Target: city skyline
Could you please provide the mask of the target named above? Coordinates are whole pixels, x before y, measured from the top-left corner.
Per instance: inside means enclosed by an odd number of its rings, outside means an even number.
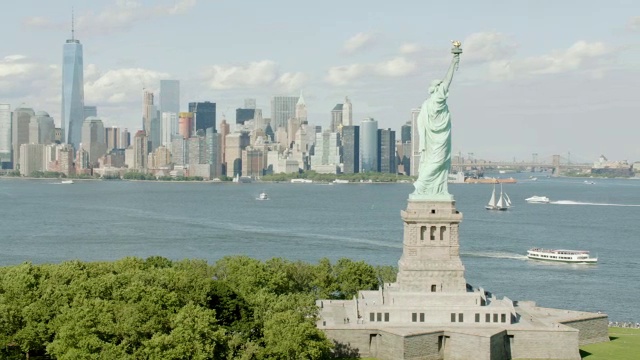
[[[298,96],[301,90],[307,102],[309,122],[328,127],[331,109],[347,95],[352,100],[354,126],[370,116],[379,122],[379,127],[398,131],[424,99],[428,82],[443,75],[451,38],[464,41],[459,81],[450,98],[453,114],[453,153],[475,153],[477,157],[499,159],[529,159],[534,151],[542,158],[570,152],[575,160],[591,161],[601,154],[613,159],[640,160],[640,149],[633,144],[640,125],[633,121],[640,107],[633,94],[639,79],[636,35],[640,32],[640,5],[616,1],[605,6],[597,2],[526,2],[519,4],[456,2],[427,12],[427,5],[411,4],[412,11],[388,3],[312,4],[303,15],[290,16],[300,9],[285,5],[210,3],[191,1],[160,1],[158,6],[145,1],[99,1],[76,8],[76,37],[84,46],[85,102],[97,106],[105,125],[138,130],[142,88],[147,88],[158,96],[161,79],[180,80],[180,111],[186,111],[188,102],[211,101],[226,115],[241,107],[245,98],[257,98],[257,106],[269,115],[272,96]],[[37,111],[48,111],[60,127],[61,45],[70,36],[71,0],[54,3],[27,0],[0,15],[0,30],[17,35],[6,40],[0,58],[0,103],[9,103],[14,110],[23,103]],[[179,25],[185,21],[195,23],[207,13],[231,13],[239,16],[220,17],[211,31],[197,31]],[[276,11],[291,21],[277,22]],[[209,50],[196,46],[206,41],[212,45]],[[251,25],[238,26],[239,17]],[[447,24],[455,16],[455,28]],[[183,56],[187,51],[198,56]]]

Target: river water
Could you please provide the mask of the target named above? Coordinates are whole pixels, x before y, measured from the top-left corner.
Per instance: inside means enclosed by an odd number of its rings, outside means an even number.
[[[224,256],[242,254],[261,259],[276,257],[314,262],[323,257],[333,260],[344,257],[382,265],[396,265],[402,253],[402,223],[400,214],[413,187],[409,184],[306,184],[272,183],[233,184],[229,183],[181,183],[106,181],[78,181],[71,185],[61,185],[55,180],[30,180],[0,179],[0,265],[18,264],[24,261],[39,263],[59,262],[70,259],[93,260],[112,260],[128,256],[144,257],[158,255],[173,259],[198,258],[213,262]],[[541,306],[606,312],[612,321],[640,321],[640,271],[640,238],[638,222],[640,218],[640,180],[594,179],[595,184],[585,184],[583,179],[538,177],[538,181],[531,181],[528,174],[514,174],[519,183],[503,186],[515,205],[507,212],[494,212],[483,209],[491,194],[492,184],[453,184],[449,186],[464,217],[460,230],[461,251],[467,282],[513,300],[534,300]],[[598,265],[559,264],[527,260],[525,251],[532,247],[558,248],[588,250],[599,257]],[[524,199],[533,195],[549,196],[551,204],[527,204]],[[258,202],[256,197],[264,190],[272,199]]]

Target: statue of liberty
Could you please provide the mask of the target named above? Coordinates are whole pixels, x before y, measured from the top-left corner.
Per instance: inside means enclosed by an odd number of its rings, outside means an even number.
[[[443,80],[434,80],[428,90],[430,97],[424,101],[417,119],[417,128],[413,131],[418,131],[419,137],[420,160],[417,180],[414,182],[415,191],[410,195],[410,199],[423,200],[448,201],[453,200],[453,196],[448,193],[448,176],[451,163],[451,116],[446,102],[449,94],[449,89],[454,73],[459,63],[461,51],[459,42],[454,40],[452,52],[453,57],[447,73]]]

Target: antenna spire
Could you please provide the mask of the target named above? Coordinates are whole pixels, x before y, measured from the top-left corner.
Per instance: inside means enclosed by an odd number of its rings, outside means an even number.
[[[71,35],[72,40],[75,40],[75,36],[74,21],[74,8],[72,7],[71,31]]]

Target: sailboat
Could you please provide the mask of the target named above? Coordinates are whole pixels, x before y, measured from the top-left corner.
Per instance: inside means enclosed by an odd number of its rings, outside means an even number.
[[[488,203],[485,207],[485,209],[490,210],[498,210],[503,211],[507,210],[510,206],[511,202],[507,195],[503,192],[502,188],[502,184],[500,184],[501,189],[500,190],[500,195],[498,200],[496,203],[496,189],[494,184],[493,192],[490,199]]]

